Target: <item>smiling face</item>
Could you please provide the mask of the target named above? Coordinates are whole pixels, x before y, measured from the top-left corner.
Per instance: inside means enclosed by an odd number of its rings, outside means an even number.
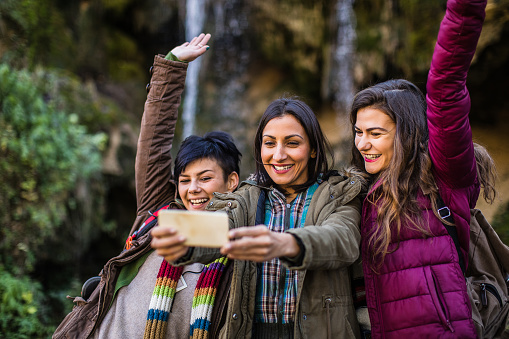
[[[355,126],[355,145],[363,157],[366,171],[371,174],[377,174],[386,169],[389,165],[394,153],[394,142],[396,131],[396,123],[385,113],[378,109],[367,107],[358,110]]]
[[[291,186],[307,183],[308,175],[308,171],[307,166],[310,158],[316,157],[316,152],[311,149],[309,139],[304,129],[298,120],[293,116],[289,114],[284,115],[273,119],[268,122],[263,130],[262,136],[261,157],[265,169],[273,182],[292,196],[294,192]]]
[[[213,197],[213,192],[231,192],[237,187],[239,180],[237,172],[230,173],[226,180],[222,169],[215,159],[203,158],[190,162],[180,174],[178,180],[178,188],[179,194],[187,210],[204,210],[208,203]]]

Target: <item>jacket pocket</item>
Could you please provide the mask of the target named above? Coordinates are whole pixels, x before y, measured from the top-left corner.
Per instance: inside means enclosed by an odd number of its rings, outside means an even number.
[[[86,328],[89,327],[97,313],[97,308],[88,301],[80,297],[75,297],[73,298],[69,297],[67,298],[72,299],[75,304],[72,310],[63,320],[56,329],[52,337],[54,339],[62,339],[73,338],[77,339],[87,337],[84,333]]]
[[[498,291],[494,285],[489,283],[481,283],[479,284],[480,292],[480,299],[482,307],[487,307],[488,303],[488,295],[491,294],[491,296],[495,298],[498,303],[499,307],[502,308],[503,304],[502,299]]]
[[[423,268],[425,273],[427,283],[431,298],[437,312],[438,317],[444,328],[448,329],[452,332],[456,332],[455,331],[450,321],[450,316],[446,302],[443,294],[437,279],[434,271],[429,265]]]
[[[329,338],[354,339],[359,338],[359,332],[355,314],[352,304],[346,304],[340,301],[341,297],[335,296],[332,294],[324,294],[314,299],[314,303],[319,303],[320,307],[315,307],[311,310],[303,310],[301,307],[296,315],[297,328],[300,333],[298,337],[305,338],[321,338],[325,339]]]
[[[472,307],[473,315],[473,319],[476,325],[476,328],[481,337],[493,337],[490,334],[496,333],[497,329],[504,326],[503,322],[509,311],[509,304],[506,298],[499,291],[496,286],[484,280],[478,281],[470,281],[472,277],[469,277],[467,287],[469,290],[469,296]]]

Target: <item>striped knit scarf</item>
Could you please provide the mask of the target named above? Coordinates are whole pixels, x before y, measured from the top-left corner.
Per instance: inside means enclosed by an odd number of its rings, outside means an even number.
[[[182,275],[183,267],[175,267],[163,260],[157,277],[156,284],[151,300],[144,335],[144,339],[162,339],[166,337],[166,333],[169,315],[175,296],[178,281]],[[216,260],[210,264],[206,265],[199,278],[194,293],[191,315],[190,328],[190,338],[208,338],[210,324],[216,293],[224,270],[228,260],[225,256]]]

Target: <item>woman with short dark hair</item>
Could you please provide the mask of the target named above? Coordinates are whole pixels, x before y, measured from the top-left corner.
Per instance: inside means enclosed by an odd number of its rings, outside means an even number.
[[[141,124],[135,167],[137,202],[137,216],[123,252],[108,261],[90,289],[90,293],[85,293],[73,299],[76,305],[56,330],[53,338],[132,338],[163,339],[216,337],[225,321],[232,267],[226,258],[220,258],[210,265],[194,264],[183,267],[173,267],[151,249],[151,229],[157,221],[158,210],[162,208],[171,209],[204,210],[215,191],[230,192],[237,188],[239,181],[239,164],[241,155],[230,135],[224,132],[211,132],[202,136],[190,136],[183,141],[175,159],[173,174],[171,169],[172,161],[170,150],[172,146],[180,101],[186,75],[187,63],[205,53],[210,35],[201,34],[189,42],[175,48],[165,57],[161,55],[156,56],[151,72],[152,76]]]

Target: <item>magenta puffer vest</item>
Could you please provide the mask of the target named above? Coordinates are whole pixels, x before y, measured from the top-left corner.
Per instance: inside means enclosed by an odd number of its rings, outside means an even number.
[[[366,284],[366,293],[373,338],[476,338],[477,334],[471,316],[471,305],[467,294],[465,280],[458,262],[458,254],[454,244],[441,222],[432,212],[430,201],[422,194],[417,197],[422,207],[422,220],[428,220],[432,236],[426,238],[419,232],[403,226],[399,241],[394,238],[379,274],[373,273],[368,264],[370,258],[363,258],[363,267]],[[470,210],[475,206],[479,193],[471,131],[468,118],[470,99],[466,86],[467,72],[473,57],[484,19],[486,0],[448,0],[446,15],[441,24],[427,83],[427,110],[429,133],[429,150],[434,166],[434,175],[444,202],[450,208],[456,223],[462,251],[465,258],[468,251]],[[361,251],[363,256],[369,253],[366,235],[375,227],[376,209],[366,198],[363,208]]]

